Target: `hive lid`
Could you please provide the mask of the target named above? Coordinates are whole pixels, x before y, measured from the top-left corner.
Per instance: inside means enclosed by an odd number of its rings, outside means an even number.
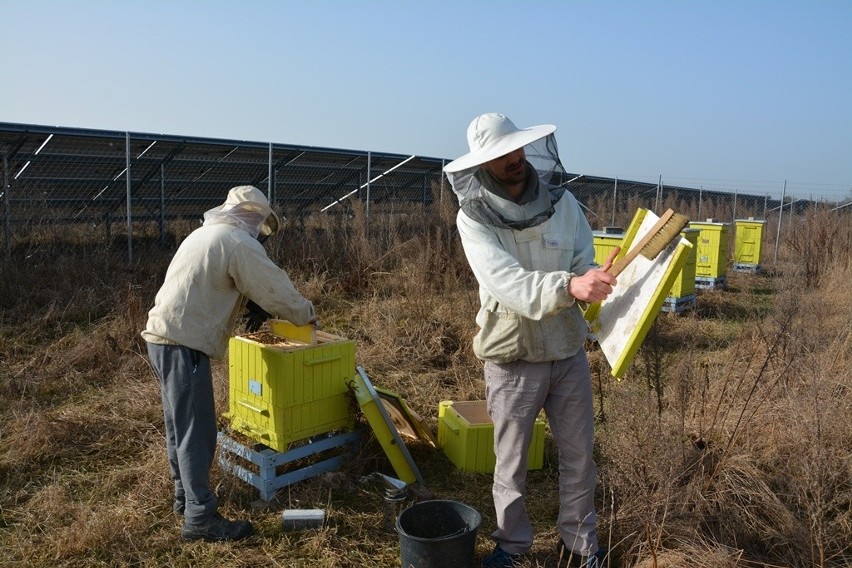
[[[351,379],[350,386],[354,392],[358,403],[376,437],[390,461],[399,479],[407,483],[416,482],[421,485],[425,485],[421,475],[386,408],[362,367],[358,366],[356,375]]]

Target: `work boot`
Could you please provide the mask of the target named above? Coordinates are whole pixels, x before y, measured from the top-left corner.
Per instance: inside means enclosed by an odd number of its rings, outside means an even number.
[[[181,533],[183,540],[190,540],[219,541],[240,540],[249,537],[253,532],[252,524],[248,521],[232,521],[223,517],[217,512],[212,516],[200,522],[192,522],[185,520]]]
[[[498,545],[497,544],[492,552],[483,559],[481,564],[482,568],[513,568],[519,565],[523,556],[522,554],[509,554]]]
[[[176,517],[180,517],[184,515],[185,509],[185,500],[180,500],[176,498],[173,502],[173,512]]]
[[[590,556],[585,556],[575,552],[568,548],[561,539],[557,546],[557,550],[559,554],[558,565],[561,568],[609,568],[608,548],[599,548],[595,553]]]

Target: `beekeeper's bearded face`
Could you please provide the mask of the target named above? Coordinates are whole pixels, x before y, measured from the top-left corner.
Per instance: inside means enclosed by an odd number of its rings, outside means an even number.
[[[509,153],[484,163],[479,166],[483,168],[493,177],[506,186],[512,186],[523,183],[526,180],[527,174],[525,154],[523,146]]]

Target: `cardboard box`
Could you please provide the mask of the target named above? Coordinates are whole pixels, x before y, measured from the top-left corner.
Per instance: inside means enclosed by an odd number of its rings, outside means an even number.
[[[467,401],[463,402],[441,401],[439,405],[438,444],[447,456],[460,470],[479,473],[492,473],[497,460],[494,454],[494,425],[486,412],[486,401]],[[533,437],[530,447],[527,464],[530,471],[543,468],[545,428],[545,421],[538,417],[535,423]]]
[[[317,331],[317,344],[313,345],[291,342],[266,332],[243,336],[232,337],[229,344],[229,412],[224,415],[230,420],[233,429],[279,452],[285,451],[290,443],[331,431],[355,428],[348,383],[355,374],[355,345],[353,341]]]

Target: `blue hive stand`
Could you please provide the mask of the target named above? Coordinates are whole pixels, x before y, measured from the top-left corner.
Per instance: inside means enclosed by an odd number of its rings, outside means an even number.
[[[319,461],[285,473],[277,474],[277,469],[282,466],[336,449],[357,446],[361,435],[357,432],[331,433],[312,437],[303,444],[283,452],[277,452],[258,443],[259,449],[253,449],[237,441],[223,432],[218,432],[218,439],[220,450],[218,462],[223,469],[259,490],[261,499],[267,502],[271,501],[279,489],[323,473],[339,470],[347,456],[346,452],[324,458]],[[256,473],[235,461],[236,457],[241,458],[257,466],[258,472]]]

